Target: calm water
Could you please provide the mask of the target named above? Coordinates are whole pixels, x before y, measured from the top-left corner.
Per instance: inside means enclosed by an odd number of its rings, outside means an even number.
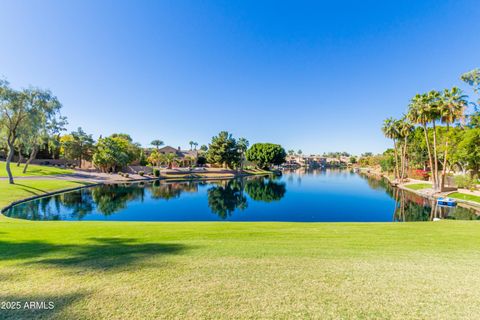
[[[453,209],[433,206],[429,200],[401,190],[391,187],[382,180],[377,180],[365,177],[347,170],[316,170],[310,171],[300,170],[287,173],[280,177],[252,177],[241,179],[203,182],[199,181],[183,182],[155,182],[107,185],[89,188],[34,200],[16,206],[3,213],[10,217],[35,220],[104,220],[127,221],[313,221],[352,221],[377,222],[400,221],[427,221],[435,217],[455,219],[477,219],[477,213],[472,209],[458,207]]]

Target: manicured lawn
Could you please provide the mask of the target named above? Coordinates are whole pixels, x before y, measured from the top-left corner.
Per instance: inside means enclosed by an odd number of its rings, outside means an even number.
[[[463,200],[467,200],[471,201],[478,202],[480,203],[480,196],[473,195],[456,192],[455,192],[448,195],[449,197]]]
[[[476,222],[448,221],[421,223],[152,223],[104,222],[26,222],[1,217],[0,222],[0,301],[53,301],[56,309],[44,311],[0,311],[0,318],[21,319],[34,316],[63,319],[137,319],[182,318],[201,319],[262,318],[279,319],[306,318],[329,319],[458,319],[476,318],[480,313],[480,249],[480,224]]]
[[[14,201],[25,198],[61,189],[71,188],[84,185],[84,182],[80,182],[60,180],[34,180],[18,179],[14,185],[9,184],[7,180],[0,180],[0,208],[4,207]]]
[[[433,186],[429,183],[417,183],[415,184],[409,184],[404,186],[407,188],[413,190],[418,190],[430,188]]]
[[[24,165],[22,163],[18,168],[16,163],[12,163],[11,166],[12,174],[14,177],[29,176],[44,176],[49,175],[70,174],[74,171],[67,169],[63,169],[55,167],[45,166],[33,165],[29,165],[26,174],[22,173]],[[0,161],[0,177],[7,177],[6,166],[6,162]]]

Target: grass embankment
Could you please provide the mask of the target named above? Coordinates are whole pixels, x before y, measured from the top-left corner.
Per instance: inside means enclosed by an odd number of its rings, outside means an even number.
[[[429,183],[418,183],[414,184],[408,184],[404,186],[407,188],[413,190],[420,190],[425,189],[432,188],[432,185]]]
[[[35,176],[45,176],[65,174],[69,174],[73,173],[73,170],[59,168],[55,167],[35,165],[29,165],[26,173],[23,173],[24,163],[17,167],[16,163],[12,163],[10,167],[14,177]],[[6,166],[6,162],[0,161],[0,177],[7,177]]]
[[[472,201],[475,202],[480,203],[480,196],[473,195],[469,194],[459,193],[460,192],[455,192],[448,195],[448,197],[464,200]]]
[[[8,180],[0,180],[0,208],[2,208],[13,202],[21,199],[44,194],[49,192],[82,186],[89,183],[61,180],[30,180],[22,179],[17,181],[12,185],[8,183]]]
[[[30,222],[1,218],[0,223],[0,301],[53,301],[56,309],[43,311],[14,310],[0,312],[0,317],[15,319],[34,317],[69,319],[95,319],[224,318],[327,318],[431,319],[474,318],[480,313],[480,273],[480,223],[444,221],[433,223],[373,224],[331,223],[129,223],[107,222]]]

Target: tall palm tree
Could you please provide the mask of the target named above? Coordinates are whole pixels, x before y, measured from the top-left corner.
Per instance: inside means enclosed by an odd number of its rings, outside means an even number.
[[[445,186],[445,180],[447,164],[449,143],[449,134],[450,126],[459,120],[463,120],[465,116],[465,111],[467,106],[467,102],[466,97],[459,88],[455,87],[451,89],[445,89],[441,97],[441,102],[439,105],[440,121],[446,125],[446,130],[445,145],[443,162],[440,188],[443,190]]]
[[[427,125],[429,121],[428,112],[427,114],[428,109],[427,104],[428,100],[426,94],[417,94],[412,98],[408,111],[407,116],[409,120],[413,123],[421,125],[424,130],[425,139],[428,155],[430,169],[432,172],[432,181],[434,186],[436,182],[433,172],[433,159],[431,147],[430,140],[428,136],[428,130]]]
[[[190,150],[193,150],[194,141],[190,141],[189,140]]]
[[[413,130],[413,126],[408,120],[406,116],[404,114],[404,117],[396,122],[396,127],[398,131],[398,137],[403,140],[403,144],[401,152],[401,170],[400,179],[402,182],[405,177],[406,179],[407,165],[407,152],[408,139],[410,135]]]
[[[247,150],[249,146],[249,141],[245,138],[239,138],[237,142],[237,148],[240,153],[241,157],[240,162],[240,170],[243,171],[243,165],[245,158],[245,153]]]
[[[394,172],[395,180],[399,178],[400,172],[399,170],[398,151],[397,141],[399,137],[399,135],[397,123],[398,120],[395,119],[390,117],[390,118],[385,119],[382,127],[382,131],[386,137],[393,140],[394,145],[394,149],[395,167]]]
[[[197,142],[193,142],[194,149],[195,151],[198,145],[198,143]]]
[[[158,150],[160,146],[164,145],[164,142],[162,140],[156,139],[154,140],[150,143],[150,144],[156,147],[157,151]]]

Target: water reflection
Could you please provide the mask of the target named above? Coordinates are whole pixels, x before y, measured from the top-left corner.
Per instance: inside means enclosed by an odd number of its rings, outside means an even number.
[[[140,183],[103,185],[38,199],[17,205],[5,212],[6,216],[34,220],[124,220],[147,221],[197,221],[220,220],[255,221],[426,221],[437,218],[471,220],[480,218],[477,210],[460,205],[455,208],[440,207],[433,201],[389,185],[386,180],[362,176],[347,170],[302,170],[287,172],[282,177],[253,177],[238,179],[211,181],[160,181]]]
[[[428,199],[414,193],[391,186],[386,179],[382,178],[369,177],[362,175],[366,180],[372,189],[381,190],[385,190],[386,193],[395,200],[395,205],[393,215],[393,221],[403,222],[412,221],[432,221],[437,218],[442,219],[471,220],[480,220],[479,210],[464,204],[459,204],[455,207],[438,206],[434,199]]]

